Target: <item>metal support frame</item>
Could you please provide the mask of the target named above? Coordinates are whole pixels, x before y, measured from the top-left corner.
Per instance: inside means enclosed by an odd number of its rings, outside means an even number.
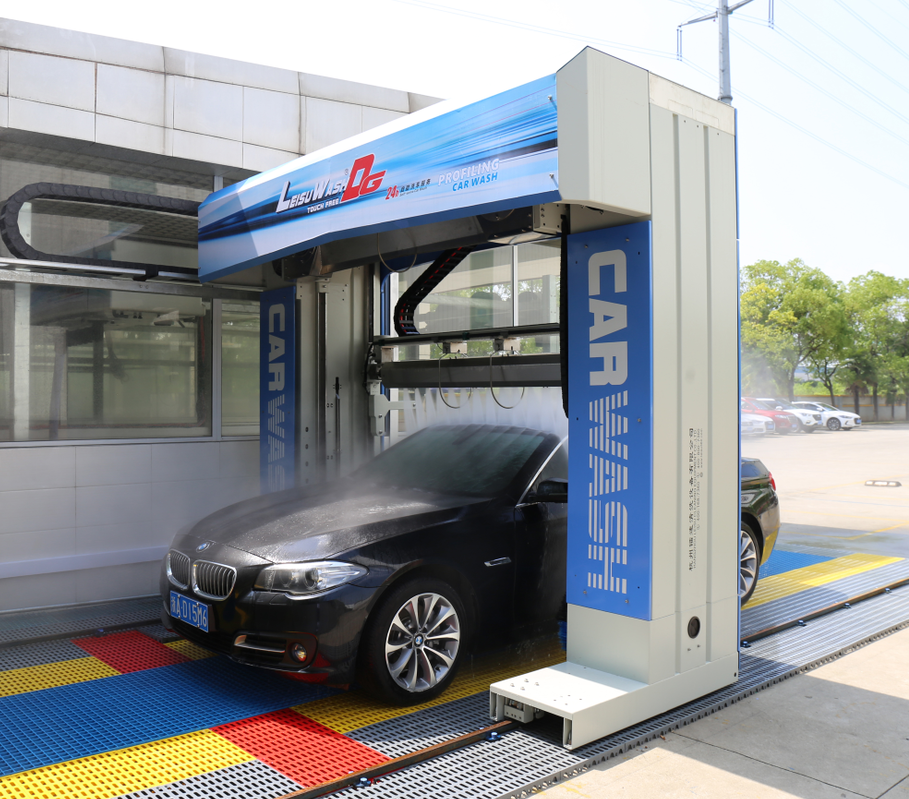
[[[399,361],[386,363],[381,366],[381,378],[383,386],[391,388],[487,388],[491,385],[497,387],[553,387],[561,384],[559,356],[556,352],[527,355],[448,358],[443,360],[413,361]]]

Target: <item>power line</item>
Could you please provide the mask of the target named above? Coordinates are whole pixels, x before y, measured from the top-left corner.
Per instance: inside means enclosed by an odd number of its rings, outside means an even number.
[[[834,0],[835,2],[883,41],[889,45],[898,53],[909,61],[909,55],[898,45],[893,42],[869,23],[852,9],[847,6],[842,0]]]
[[[874,0],[866,0],[869,2],[883,14],[887,16],[897,24],[904,28],[909,28],[906,23],[900,20],[884,8]],[[903,4],[909,11],[909,4],[903,3]]]
[[[659,57],[675,59],[675,54],[664,51],[606,40],[575,33],[498,17],[481,13],[452,8],[424,0],[391,0],[398,3],[446,13],[452,15],[475,19],[504,26],[582,42],[586,44],[592,43],[617,49]]]
[[[736,94],[793,128],[806,135],[850,160],[909,191],[909,184],[882,170],[875,167],[809,130],[744,93],[736,87]],[[683,62],[693,69],[711,79],[715,77],[707,70],[695,64],[686,58]]]
[[[867,66],[904,91],[909,92],[909,88],[895,79],[890,73],[882,69],[824,28],[818,23],[802,12],[795,6],[786,0],[780,0],[792,11],[797,14],[814,27],[845,50],[861,61]],[[909,0],[899,0],[902,2],[909,8]]]
[[[801,50],[813,59],[832,72],[854,88],[862,93],[882,108],[893,114],[905,122],[909,123],[909,117],[905,116],[847,75],[803,45],[794,38],[784,31],[777,27],[776,31],[794,46]]]
[[[786,63],[769,53],[740,34],[736,34],[737,38],[802,81],[829,98],[850,112],[863,119],[873,126],[904,144],[909,145],[909,140],[865,114],[857,110],[849,103],[830,91],[790,67]],[[892,113],[905,122],[909,123],[909,118],[901,114],[894,109],[887,107]]]

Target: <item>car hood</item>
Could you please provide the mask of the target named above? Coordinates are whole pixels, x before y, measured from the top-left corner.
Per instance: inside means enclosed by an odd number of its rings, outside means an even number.
[[[187,532],[190,536],[227,545],[275,563],[303,561],[326,558],[382,539],[456,519],[472,506],[488,503],[490,499],[437,494],[393,487],[359,486],[352,482],[265,495],[234,504],[205,518]]]

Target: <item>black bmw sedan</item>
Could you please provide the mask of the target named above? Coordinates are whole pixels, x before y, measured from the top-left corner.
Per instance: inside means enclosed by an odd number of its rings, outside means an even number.
[[[375,696],[401,705],[428,701],[448,686],[465,651],[480,640],[505,643],[518,632],[559,618],[565,607],[568,457],[566,441],[553,434],[525,428],[471,425],[429,427],[394,445],[343,481],[252,498],[212,514],[176,537],[164,561],[161,579],[165,626],[200,645],[244,663],[296,673],[298,678],[340,684],[357,681]],[[742,502],[754,496],[757,514],[743,506],[740,590],[746,600],[752,594],[759,564],[769,556],[779,523],[774,491],[744,492]]]
[[[165,560],[160,584],[165,603],[164,623],[191,641],[244,663],[295,672],[309,679],[341,684],[357,680],[375,695],[396,703],[424,702],[441,692],[452,678],[460,657],[472,640],[491,634],[507,641],[513,629],[556,618],[564,603],[567,507],[563,497],[539,497],[538,486],[565,488],[548,480],[567,477],[567,453],[559,436],[531,429],[474,425],[428,428],[407,438],[340,482],[261,496],[218,511],[177,536]]]

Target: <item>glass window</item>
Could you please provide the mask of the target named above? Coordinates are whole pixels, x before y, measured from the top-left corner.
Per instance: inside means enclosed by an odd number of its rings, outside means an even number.
[[[557,323],[559,318],[560,244],[557,239],[514,246],[503,246],[472,253],[429,294],[419,306],[413,318],[419,333],[427,334]],[[559,352],[559,335],[521,338],[520,351],[524,353]],[[436,359],[442,355],[441,345],[423,344],[398,348],[401,360]],[[391,298],[393,305],[431,264],[423,264],[397,275],[397,289]],[[492,341],[475,340],[468,342],[468,355],[483,355],[492,353]]]
[[[512,289],[512,252],[509,246],[472,253],[460,263],[418,307],[414,320],[419,333],[432,333],[511,326],[513,322]],[[394,303],[431,264],[423,264],[399,275],[398,295],[393,298]]]
[[[79,287],[21,283],[0,285],[0,435],[6,440],[51,440],[204,436],[211,435],[211,324],[210,301],[195,297]]]
[[[520,325],[534,325],[559,322],[560,268],[560,242],[556,240],[517,245],[518,321]],[[530,337],[522,341],[521,352],[559,352],[559,335]]]
[[[39,199],[23,205],[19,218],[19,228],[26,242],[39,251],[47,254],[193,268],[197,267],[197,219],[172,214],[46,199]],[[71,184],[163,196],[200,202],[206,198],[212,189],[212,176],[150,164],[144,164],[11,142],[0,142],[0,203],[27,185],[38,183]],[[0,243],[0,256],[9,257],[10,252],[4,243]]]
[[[221,322],[222,373],[221,378],[222,436],[259,435],[259,367],[260,355],[259,329],[260,325],[259,304],[254,302],[238,302],[225,300],[222,305]]]

